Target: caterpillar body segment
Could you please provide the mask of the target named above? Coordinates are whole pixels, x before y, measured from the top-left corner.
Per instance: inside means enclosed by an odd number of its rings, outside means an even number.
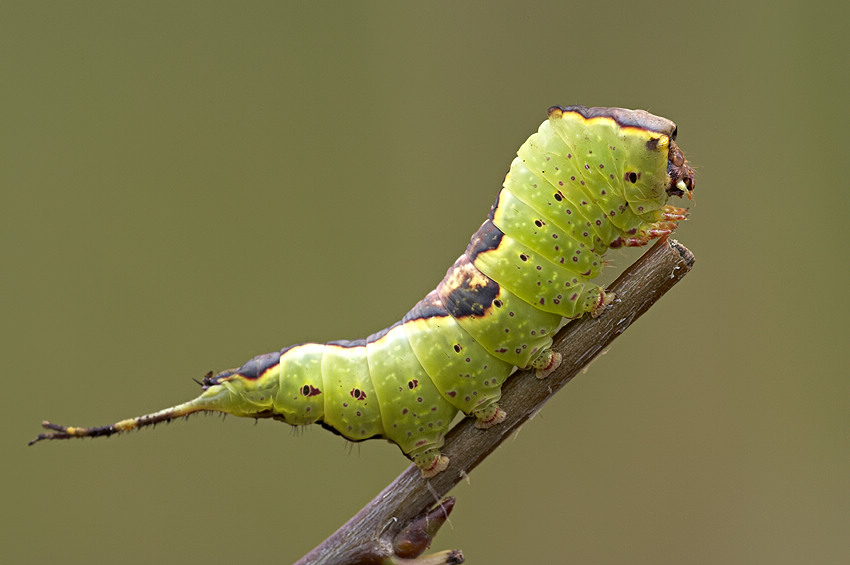
[[[498,406],[502,385],[515,367],[534,368],[542,379],[560,364],[560,355],[551,350],[553,335],[563,319],[601,314],[614,297],[592,282],[604,266],[603,256],[609,247],[646,245],[651,239],[670,233],[687,216],[687,210],[666,204],[669,197],[693,194],[694,174],[675,142],[676,125],[638,109],[568,107],[551,107],[548,120],[520,147],[488,216],[441,282],[397,323],[362,340],[299,344],[252,358],[239,368],[204,377],[202,393],[196,399],[158,412],[95,428],[64,427],[44,421],[45,430],[31,444],[41,440],[110,435],[209,410],[238,416],[277,419],[293,425],[319,423],[352,441],[381,437],[397,444],[428,478],[446,469],[449,460],[439,452],[450,425],[458,410],[475,417],[481,429],[503,422],[506,413]]]

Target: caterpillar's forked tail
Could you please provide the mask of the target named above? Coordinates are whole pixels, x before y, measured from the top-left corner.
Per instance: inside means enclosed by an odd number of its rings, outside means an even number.
[[[40,434],[27,445],[32,445],[41,441],[90,437],[104,437],[181,418],[197,412],[206,411],[214,411],[226,413],[233,413],[231,406],[232,402],[232,393],[222,385],[217,385],[208,388],[198,397],[191,401],[152,413],[119,421],[109,425],[93,427],[85,427],[63,426],[47,421],[42,421],[42,427],[48,431]]]
[[[43,440],[51,440],[90,437],[104,437],[163,422],[167,422],[205,409],[190,402],[153,413],[120,421],[109,425],[92,427],[62,426],[45,420],[41,423],[43,428],[50,431],[38,435],[34,440],[30,441],[27,445],[32,445]]]

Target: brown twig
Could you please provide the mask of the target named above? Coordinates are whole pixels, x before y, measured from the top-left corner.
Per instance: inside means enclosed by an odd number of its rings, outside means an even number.
[[[463,419],[447,436],[444,451],[451,461],[447,470],[426,482],[413,464],[408,468],[350,520],[299,561],[297,565],[371,563],[385,563],[387,559],[395,559],[392,540],[416,517],[424,514],[435,504],[435,497],[442,497],[457,483],[544,405],[546,401],[567,383],[683,277],[689,272],[695,260],[693,254],[678,242],[664,238],[658,242],[620,276],[608,289],[616,293],[616,300],[603,315],[596,319],[586,316],[567,325],[556,335],[554,349],[563,355],[563,363],[547,378],[539,381],[529,372],[518,372],[505,383],[501,404],[508,414],[504,422],[487,430],[476,429],[472,418]]]

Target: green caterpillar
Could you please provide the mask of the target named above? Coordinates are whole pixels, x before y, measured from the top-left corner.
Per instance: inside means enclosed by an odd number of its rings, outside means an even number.
[[[486,428],[500,423],[506,415],[498,406],[502,384],[516,367],[535,368],[542,379],[560,364],[560,356],[551,350],[552,336],[564,318],[599,315],[614,297],[590,281],[602,271],[604,251],[612,247],[645,245],[652,239],[671,233],[686,214],[686,209],[665,205],[670,195],[692,197],[694,174],[675,142],[676,124],[641,110],[553,106],[538,131],[521,146],[488,217],[438,286],[395,324],[362,340],[299,344],[253,358],[239,368],[204,377],[202,395],[183,404],[102,427],[78,428],[42,422],[47,431],[34,440],[106,436],[208,410],[252,418],[270,417],[294,425],[319,423],[353,442],[381,436],[398,445],[428,478],[446,469],[449,459],[439,452],[452,419],[459,410],[476,418],[477,427]]]

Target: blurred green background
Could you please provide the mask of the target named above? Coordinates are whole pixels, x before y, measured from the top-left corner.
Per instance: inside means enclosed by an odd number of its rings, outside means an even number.
[[[699,172],[692,215],[675,235],[698,257],[693,272],[454,492],[460,503],[432,549],[462,548],[469,563],[850,563],[850,391],[847,356],[849,192],[846,188],[847,8],[811,2],[681,4],[652,1],[571,4],[567,2],[297,3],[147,2],[1,3],[0,8],[0,251],[2,263],[2,516],[0,560],[5,563],[289,563],[324,539],[408,465],[396,447],[377,441],[351,445],[315,426],[296,433],[278,422],[202,417],[114,439],[26,446],[44,418],[75,425],[105,424],[182,401],[198,393],[195,378],[292,342],[362,337],[395,321],[438,282],[485,216],[516,150],[556,103],[641,107],[678,122],[680,144]],[[639,256],[632,250],[609,255],[619,268]]]

